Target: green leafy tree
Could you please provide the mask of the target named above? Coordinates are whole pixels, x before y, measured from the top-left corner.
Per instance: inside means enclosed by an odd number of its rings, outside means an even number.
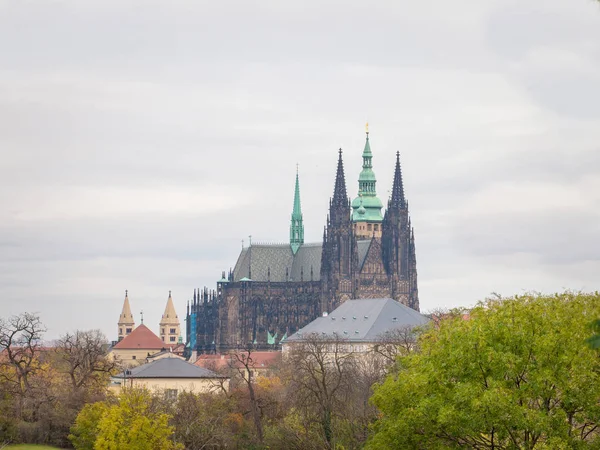
[[[587,341],[592,348],[596,349],[600,349],[600,319],[597,320],[596,320],[592,323],[592,327],[594,334],[594,335],[587,340]]]
[[[184,447],[171,441],[174,430],[169,424],[170,415],[151,410],[152,396],[146,389],[129,389],[121,395],[118,405],[111,406],[102,416],[98,425],[98,435],[94,446],[94,450],[118,450],[122,449],[135,450],[176,450]]]
[[[600,315],[600,295],[566,292],[552,296],[527,295],[506,299],[488,300],[472,310],[469,321],[459,317],[443,321],[420,338],[420,352],[402,358],[399,373],[389,377],[376,389],[372,400],[381,412],[368,447],[373,449],[392,448],[433,449],[468,448],[487,449],[549,449],[600,448],[600,357],[584,342],[589,336],[589,322]]]
[[[98,402],[85,405],[78,415],[73,426],[71,428],[70,440],[75,449],[80,450],[93,450],[98,434],[98,427],[101,419],[108,410],[109,406],[103,402]]]
[[[105,403],[98,403],[86,406],[78,416],[72,430],[70,438],[76,450],[118,450],[122,449],[135,450],[176,450],[184,448],[179,444],[174,443],[171,438],[175,429],[169,425],[170,416],[153,407],[153,398],[149,391],[142,389],[128,389],[122,393],[117,404],[111,406]]]

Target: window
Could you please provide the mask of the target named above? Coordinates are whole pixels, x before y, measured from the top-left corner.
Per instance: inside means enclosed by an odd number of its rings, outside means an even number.
[[[371,231],[372,227],[372,225],[370,224],[367,225],[367,230],[370,231]]]
[[[379,227],[379,225],[377,224],[374,225],[374,230],[377,231],[378,231]]]
[[[165,328],[162,328],[161,330],[161,334],[164,335],[165,333]]]
[[[133,355],[132,358],[134,360],[136,360],[136,355]]]
[[[168,400],[176,400],[177,398],[178,393],[177,389],[165,389],[165,399]]]
[[[164,342],[164,336],[161,336],[162,341]]]
[[[176,334],[176,328],[170,328],[170,334]]]
[[[132,328],[126,328],[126,334],[130,334],[132,332]]]
[[[119,335],[122,335],[123,333],[123,329],[121,328],[119,328]]]
[[[176,341],[176,337],[174,336],[170,336],[170,342],[174,342]]]

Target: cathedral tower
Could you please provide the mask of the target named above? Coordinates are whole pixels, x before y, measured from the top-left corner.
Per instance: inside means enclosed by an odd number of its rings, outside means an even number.
[[[383,263],[387,273],[391,277],[392,297],[404,304],[418,311],[419,307],[417,283],[416,258],[414,236],[414,230],[411,225],[408,208],[408,202],[405,198],[399,152],[397,152],[392,193],[384,218],[382,236],[382,249]]]
[[[119,317],[118,326],[118,340],[121,341],[125,337],[129,335],[133,330],[135,326],[134,318],[132,314],[128,297],[128,292],[126,289],[126,292],[123,306],[122,311]]]
[[[342,155],[342,151],[340,148],[333,196],[330,200],[329,213],[323,239],[321,267],[321,278],[324,283],[323,293],[325,301],[322,305],[323,311],[330,311],[347,299],[353,298],[354,286],[352,281],[355,265],[355,253],[356,247],[350,217],[350,201],[347,195]]]
[[[354,233],[358,239],[367,239],[373,237],[381,237],[381,225],[383,218],[381,211],[383,205],[376,193],[376,176],[372,169],[372,152],[370,147],[368,125],[367,123],[366,130],[366,140],[362,158],[363,162],[362,169],[359,176],[359,187],[358,196],[352,202],[352,220]]]
[[[160,322],[160,337],[163,342],[169,345],[175,345],[178,343],[178,339],[180,335],[180,323],[177,315],[174,306],[171,294],[169,290],[169,295],[164,313]]]
[[[300,196],[299,179],[298,170],[297,168],[296,176],[293,209],[291,217],[290,234],[290,244],[292,252],[295,255],[302,244],[304,244],[304,232],[303,219],[301,209]]]

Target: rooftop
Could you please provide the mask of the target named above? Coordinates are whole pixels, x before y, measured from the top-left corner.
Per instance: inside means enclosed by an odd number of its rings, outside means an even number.
[[[231,355],[225,354],[203,354],[205,355],[200,355],[194,364],[200,367],[219,369],[226,367],[240,367],[243,365]],[[267,368],[278,361],[281,357],[281,351],[259,351],[250,353],[252,361],[250,366],[257,369]],[[247,352],[245,352],[247,357]]]
[[[385,332],[406,327],[412,327],[426,324],[430,320],[418,312],[390,298],[379,298],[377,299],[365,299],[347,300],[332,312],[316,319],[289,337],[286,342],[299,341],[310,335],[316,334],[325,337],[333,337],[357,342],[376,342]]]
[[[196,366],[178,357],[165,357],[131,369],[126,372],[122,372],[113,378],[225,378],[223,376],[204,368]]]
[[[168,346],[146,326],[142,324],[137,327],[127,336],[116,344],[113,348],[116,349],[126,350],[137,349],[160,350]]]

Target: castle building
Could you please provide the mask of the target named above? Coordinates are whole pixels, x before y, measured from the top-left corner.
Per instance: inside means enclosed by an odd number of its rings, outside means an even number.
[[[186,323],[186,345],[188,353],[212,353],[242,348],[251,343],[258,350],[279,349],[281,341],[326,312],[330,312],[349,299],[372,298],[391,298],[417,311],[419,307],[414,233],[409,216],[408,203],[405,198],[399,154],[397,153],[392,191],[384,215],[382,211],[383,205],[376,192],[376,178],[372,166],[373,155],[368,131],[363,152],[358,195],[351,203],[347,193],[342,154],[339,150],[333,195],[331,199],[322,241],[317,243],[305,243],[303,220],[301,209],[299,174],[296,175],[289,244],[252,244],[242,249],[234,268],[227,274],[223,272],[215,290],[203,289],[194,290],[193,299],[187,308]]]

